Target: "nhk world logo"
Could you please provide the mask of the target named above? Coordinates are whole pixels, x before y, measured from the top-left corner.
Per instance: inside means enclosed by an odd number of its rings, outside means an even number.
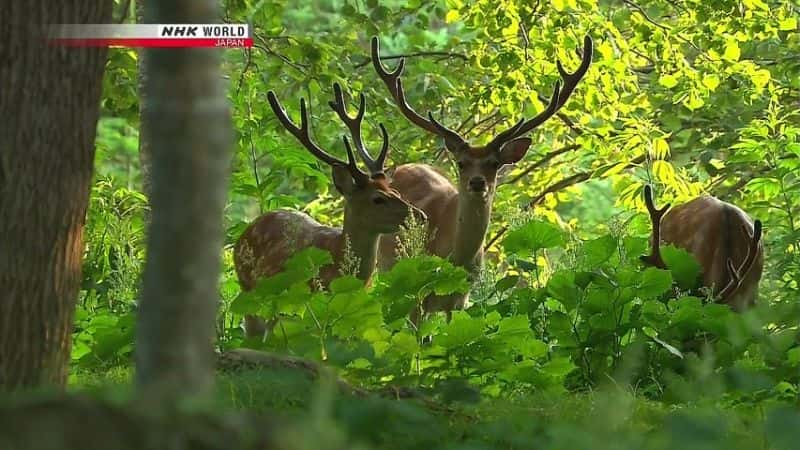
[[[101,25],[97,24],[87,25],[68,24],[54,26],[49,40],[57,45],[80,47],[133,47],[190,48],[194,47],[207,48],[237,48],[252,47],[253,41],[248,24],[167,24]]]

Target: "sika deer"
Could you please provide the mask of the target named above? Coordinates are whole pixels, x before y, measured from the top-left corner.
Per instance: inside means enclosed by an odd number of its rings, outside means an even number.
[[[741,311],[754,305],[758,294],[758,286],[763,270],[763,247],[761,241],[762,225],[759,220],[752,221],[740,208],[711,196],[705,195],[673,208],[667,212],[669,204],[659,209],[654,206],[651,186],[645,186],[644,197],[653,228],[651,239],[651,254],[640,257],[646,264],[660,268],[667,268],[660,253],[660,242],[672,244],[689,252],[696,258],[703,270],[703,286],[710,288],[717,301],[730,305],[734,310]]]
[[[358,113],[353,117],[348,116],[341,88],[334,83],[335,101],[328,103],[348,127],[355,147],[363,158],[369,174],[358,169],[353,152],[346,135],[343,140],[347,155],[347,162],[338,159],[321,149],[310,137],[309,122],[305,101],[300,101],[300,127],[289,118],[273,92],[267,93],[270,106],[280,122],[305,148],[320,160],[331,166],[334,185],[345,200],[343,229],[333,228],[321,224],[302,212],[285,210],[269,212],[256,219],[243,233],[234,248],[234,262],[242,290],[253,290],[259,278],[271,276],[281,271],[286,260],[297,251],[312,246],[329,251],[333,255],[334,264],[324,267],[320,274],[321,283],[325,286],[339,274],[347,245],[359,262],[356,276],[369,283],[377,261],[378,238],[381,234],[397,232],[411,212],[424,218],[424,213],[408,203],[390,185],[390,181],[384,172],[384,165],[389,149],[389,139],[383,124],[379,124],[383,139],[383,145],[377,159],[372,160],[364,146],[361,134],[361,124],[365,110],[365,100],[362,93]],[[245,328],[247,336],[262,336],[270,326],[257,316],[245,316]]]
[[[528,120],[521,119],[512,126],[498,134],[487,145],[472,145],[461,135],[437,121],[430,112],[425,119],[407,104],[401,78],[405,63],[403,58],[393,71],[387,71],[381,62],[378,37],[373,37],[371,52],[372,63],[403,115],[412,123],[428,132],[443,138],[445,146],[458,164],[458,181],[456,185],[427,164],[408,164],[400,166],[394,171],[392,185],[405,199],[425,211],[432,236],[428,251],[438,256],[450,258],[451,262],[464,268],[474,278],[483,263],[483,242],[490,222],[497,175],[500,168],[521,161],[533,140],[523,136],[548,120],[564,105],[591,65],[593,45],[591,38],[586,35],[580,65],[574,73],[567,72],[559,61],[557,67],[564,84],[557,82],[547,108],[536,116]],[[431,296],[422,305],[425,313],[444,311],[449,319],[452,310],[464,308],[468,296],[462,294],[443,297]],[[393,265],[397,257],[395,236],[388,235],[381,238],[380,267],[384,268]],[[412,322],[419,320],[419,312],[412,314]]]

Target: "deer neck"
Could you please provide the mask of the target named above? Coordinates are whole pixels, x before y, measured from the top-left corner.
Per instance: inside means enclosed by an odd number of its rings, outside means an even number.
[[[351,218],[352,216],[345,207],[343,231],[340,245],[341,259],[345,258],[348,245],[351,256],[358,258],[358,267],[356,275],[359,279],[367,281],[371,278],[377,263],[377,255],[379,238],[379,234],[367,232],[363,230],[363,224],[356,224]]]
[[[457,202],[457,218],[454,249],[451,258],[451,263],[463,267],[470,275],[475,273],[481,268],[483,257],[483,243],[490,221],[494,192],[490,191],[483,197],[467,192],[459,191],[459,195],[454,198]]]

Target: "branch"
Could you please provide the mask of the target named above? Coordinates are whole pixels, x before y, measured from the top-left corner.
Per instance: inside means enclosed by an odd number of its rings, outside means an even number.
[[[727,179],[727,177],[721,177],[706,188],[714,196],[724,201],[732,195],[737,192],[752,180],[768,172],[773,169],[768,166],[763,166],[750,171],[737,180],[733,185],[726,187],[722,185]]]
[[[239,78],[236,91],[237,97],[242,87],[245,75],[249,70],[252,64],[252,48],[246,48],[245,51],[246,58],[246,62],[244,67],[241,72]]]
[[[522,209],[526,211],[530,209],[543,201],[547,194],[558,192],[566,188],[590,179],[594,171],[584,171],[565,178],[547,187],[538,195],[529,201]],[[484,251],[486,251],[501,237],[508,231],[509,227],[505,225],[484,245]],[[638,165],[645,161],[647,155],[642,155],[628,162],[624,168],[627,169]]]
[[[465,130],[458,129],[460,130],[458,131],[463,133],[463,135],[468,135],[474,130],[481,125],[489,121],[495,119],[498,115],[500,111],[496,110],[495,111],[483,118],[473,123],[471,127]]]
[[[630,0],[622,0],[625,4],[632,8],[642,16],[645,20],[654,25],[666,31],[670,31],[672,29],[669,27],[664,25],[657,22],[651,18],[649,16],[645,10],[639,5]]]
[[[118,24],[123,24],[128,17],[128,16],[130,12],[131,0],[124,0],[123,5],[121,9],[120,17],[114,21]]]
[[[263,52],[267,55],[275,56],[302,74],[307,75],[305,70],[307,66],[294,62],[284,55],[280,54],[275,51],[269,46],[267,42],[270,38],[258,35],[255,35],[256,39],[260,40],[260,44],[253,44],[253,47],[257,48]]]
[[[500,185],[509,184],[513,184],[525,177],[538,168],[543,166],[556,157],[562,154],[579,149],[582,146],[578,144],[571,144],[550,152],[543,157],[526,168],[520,173],[509,180],[505,181],[501,181]]]
[[[555,114],[570,130],[579,135],[586,133],[582,128],[575,124],[573,120],[566,116],[563,112],[560,111]],[[545,104],[548,104],[550,100],[540,94],[538,96],[539,100]]]
[[[638,12],[646,21],[667,32],[671,31],[672,28],[657,22],[650,17],[642,7],[631,0],[621,0],[636,12]],[[678,39],[694,48],[700,55],[709,60],[713,60],[705,52],[690,40],[677,33],[674,36]]]
[[[362,398],[374,396],[398,400],[405,399],[414,399],[418,400],[429,409],[452,413],[454,409],[436,402],[417,390],[405,387],[387,385],[374,390],[366,389],[352,384],[343,378],[339,377],[334,369],[315,361],[303,358],[259,351],[245,348],[237,348],[221,353],[216,353],[217,365],[218,369],[225,372],[235,372],[245,370],[292,370],[304,374],[307,379],[315,381],[326,377],[333,380],[341,393]]]
[[[403,54],[381,56],[379,60],[394,60],[403,58],[418,57],[424,57],[435,56],[440,58],[438,59],[443,59],[454,58],[468,61],[468,56],[464,54],[444,51],[418,51],[420,52],[415,52]],[[367,59],[354,65],[355,68],[361,68],[371,63],[371,59]]]

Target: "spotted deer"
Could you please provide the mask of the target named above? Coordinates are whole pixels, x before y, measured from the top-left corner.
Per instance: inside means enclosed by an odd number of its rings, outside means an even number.
[[[430,111],[425,118],[415,111],[406,100],[401,78],[406,60],[400,59],[395,70],[387,71],[380,59],[379,39],[374,36],[371,43],[371,59],[375,70],[384,83],[403,116],[416,126],[444,140],[444,145],[458,165],[458,180],[456,185],[430,165],[413,163],[399,166],[394,172],[392,185],[407,200],[427,213],[430,237],[428,251],[439,256],[449,258],[453,264],[463,267],[473,280],[483,263],[483,242],[490,223],[498,172],[503,166],[515,164],[524,157],[533,140],[524,136],[552,117],[567,101],[591,64],[593,47],[592,38],[585,36],[580,65],[574,73],[567,72],[558,60],[557,68],[562,80],[557,82],[547,107],[540,113],[529,120],[521,119],[509,128],[496,135],[485,145],[473,145],[463,136],[439,122]],[[462,294],[446,296],[431,296],[424,300],[421,311],[412,312],[412,322],[418,321],[421,315],[437,311],[444,311],[449,321],[453,309],[463,309],[469,296]],[[397,258],[397,238],[391,234],[381,237],[379,266],[385,268],[393,265]]]
[[[234,246],[234,263],[241,288],[246,291],[254,289],[259,279],[281,272],[287,259],[300,250],[313,246],[330,252],[335,263],[322,268],[319,277],[324,287],[341,274],[342,263],[348,250],[358,263],[356,277],[369,282],[376,265],[379,236],[384,233],[395,233],[412,213],[424,220],[424,213],[404,200],[396,190],[390,186],[390,180],[383,169],[389,150],[389,137],[383,124],[379,124],[383,142],[378,157],[373,160],[365,148],[361,134],[361,125],[365,111],[365,97],[361,94],[358,112],[352,117],[348,115],[342,91],[338,84],[334,84],[334,100],[328,103],[348,128],[354,145],[370,173],[363,172],[357,165],[353,150],[346,135],[343,140],[347,156],[346,162],[336,158],[319,147],[311,138],[309,121],[305,100],[300,100],[300,126],[291,120],[273,92],[268,92],[268,101],[279,122],[314,156],[331,167],[334,186],[344,198],[344,220],[342,229],[323,225],[304,213],[290,210],[279,210],[266,213],[251,223]],[[262,336],[273,324],[249,314],[245,319],[246,336]]]
[[[746,213],[736,206],[707,195],[701,196],[671,209],[669,203],[659,209],[654,205],[652,189],[649,185],[644,188],[644,198],[652,226],[650,254],[640,258],[645,264],[663,269],[667,267],[661,255],[660,246],[662,242],[684,249],[695,257],[702,269],[703,286],[711,289],[712,294],[718,302],[730,305],[734,310],[741,311],[754,305],[758,295],[758,286],[763,269],[762,223],[758,220],[753,221]]]

